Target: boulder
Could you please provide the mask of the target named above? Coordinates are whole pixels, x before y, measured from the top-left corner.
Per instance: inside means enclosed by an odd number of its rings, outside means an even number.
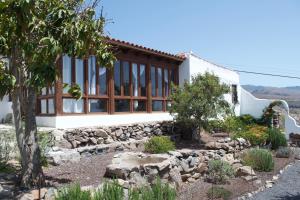
[[[174,182],[176,187],[176,189],[180,189],[182,186],[182,179],[180,174],[180,170],[179,172],[178,168],[174,167],[176,168],[173,168],[170,170],[169,175],[171,182]]]
[[[247,166],[241,166],[243,167],[239,167],[237,170],[236,175],[239,176],[246,176],[251,175],[249,176],[254,176],[256,175],[253,169],[251,168],[253,167]]]
[[[47,153],[46,154],[47,160],[48,160],[50,164],[56,165],[60,165],[64,163],[73,162],[79,162],[81,157],[80,158],[80,154],[77,150],[73,149],[64,149],[60,148],[60,150],[56,151],[52,151],[52,150]]]
[[[107,138],[108,136],[107,132],[105,130],[101,129],[96,129],[94,133],[95,136],[103,138]]]

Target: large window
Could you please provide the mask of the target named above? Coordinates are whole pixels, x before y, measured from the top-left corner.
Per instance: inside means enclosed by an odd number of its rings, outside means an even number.
[[[63,101],[63,112],[66,113],[83,113],[84,111],[83,101],[82,99],[78,100],[69,98],[64,98]]]
[[[140,85],[140,92],[141,90],[140,94],[142,94],[139,96],[146,96],[146,66],[143,64],[141,64],[139,69],[139,73],[140,79],[139,77]]]
[[[76,81],[76,84],[78,84],[82,92],[84,92],[84,63],[82,59],[76,59],[75,64]]]
[[[69,87],[71,86],[72,82],[72,68],[71,57],[70,57],[66,55],[64,55],[63,58],[63,67],[62,72],[63,70],[63,75],[62,80],[63,84],[66,84],[66,87],[64,87],[63,92],[64,93],[68,93]]]

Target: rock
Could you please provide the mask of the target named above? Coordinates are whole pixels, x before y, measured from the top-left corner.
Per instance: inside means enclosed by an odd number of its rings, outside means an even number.
[[[149,127],[145,127],[143,130],[144,132],[149,133],[151,132],[151,129]]]
[[[108,135],[105,130],[101,129],[96,129],[94,133],[95,136],[103,138],[107,138],[108,136]]]
[[[228,149],[229,151],[229,145],[226,143],[213,142],[209,142],[205,144],[206,149],[215,150],[223,149],[227,151]]]
[[[266,180],[266,188],[272,188],[273,184],[272,182],[267,182]]]
[[[191,177],[186,180],[190,183],[194,183],[196,180],[193,178]]]
[[[168,153],[172,156],[174,156],[178,158],[184,157],[183,156],[180,152],[176,151],[170,151]]]
[[[185,174],[181,175],[182,182],[183,180],[184,182],[188,180],[189,177],[190,179],[191,175],[192,174]]]
[[[240,138],[235,139],[242,145],[246,144],[247,143],[245,139],[240,137]]]
[[[181,179],[180,171],[176,168],[172,168],[169,173],[169,178],[170,176],[171,181],[175,183],[176,189],[180,189],[182,186],[182,177]]]
[[[195,173],[193,176],[192,174],[192,178],[196,179],[200,178],[201,174],[199,173]]]
[[[199,163],[198,167],[194,170],[198,173],[203,173],[207,171],[208,169],[207,164],[205,163]]]
[[[278,180],[279,177],[277,176],[273,176],[273,180],[275,181]]]
[[[122,129],[117,129],[115,133],[116,136],[119,137],[123,134],[123,133]]]
[[[64,139],[64,134],[66,133],[62,130],[56,129],[51,132],[51,133],[56,141],[59,141]]]
[[[250,176],[242,176],[243,179],[247,181],[252,181],[257,179],[257,176],[252,176],[248,175]]]
[[[239,176],[247,176],[249,175],[254,176],[256,175],[253,169],[249,166],[241,166],[243,167],[239,167],[237,170],[236,175]]]
[[[47,193],[45,195],[45,200],[53,200],[55,197],[56,189],[51,187],[52,188],[48,188]]]
[[[186,162],[186,160],[185,162],[184,160],[180,162],[180,165],[185,173],[188,173],[192,171],[194,169],[189,168],[189,166]]]
[[[130,177],[130,181],[129,182],[133,183],[140,187],[145,186],[149,185],[148,184],[148,182],[144,177],[143,178],[139,172],[131,172],[129,176]]]
[[[44,199],[46,192],[47,194],[47,189],[45,188],[41,188],[40,193],[40,198],[39,195],[39,190],[36,189],[31,191],[31,193],[33,197],[33,199]]]
[[[50,164],[56,165],[60,165],[64,163],[73,162],[79,162],[81,157],[78,151],[74,149],[62,149],[59,151],[50,151],[46,154],[47,160],[48,160]]]
[[[96,139],[93,137],[89,138],[89,140],[90,140],[92,144],[96,145],[97,143],[97,139]]]
[[[35,199],[33,195],[30,193],[24,193],[26,194],[23,194],[17,198],[20,200],[34,200]]]
[[[122,179],[117,179],[118,184],[124,188],[128,189],[130,186],[129,182]]]
[[[236,162],[237,162],[234,158],[233,154],[226,154],[224,155],[226,156],[222,157],[221,161],[222,160],[229,163],[231,165]]]

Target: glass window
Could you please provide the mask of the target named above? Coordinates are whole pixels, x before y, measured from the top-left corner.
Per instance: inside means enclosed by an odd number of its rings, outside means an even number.
[[[50,114],[54,114],[54,100],[52,99],[48,99],[48,113]]]
[[[77,59],[75,60],[76,76],[76,84],[78,84],[80,88],[82,93],[84,92],[84,67],[83,60],[81,59]]]
[[[88,60],[88,72],[89,70],[88,74],[89,76],[88,75],[89,87],[89,94],[95,95],[96,93],[96,57],[94,56],[90,56]]]
[[[156,75],[155,71],[156,71],[154,66],[151,66],[151,82],[152,96],[156,96]]]
[[[107,93],[107,69],[104,67],[100,67],[99,70],[99,77],[100,91],[100,95],[106,95]]]
[[[47,93],[47,88],[45,87],[43,88],[42,89],[41,94],[44,95],[48,94]]]
[[[116,61],[114,64],[114,85],[115,95],[120,96],[121,94],[121,76],[120,65],[120,61]]]
[[[129,112],[130,110],[130,100],[115,100],[115,112]]]
[[[232,102],[233,104],[237,104],[238,102],[237,86],[238,85],[232,85]]]
[[[146,101],[144,101],[134,100],[133,105],[133,107],[134,111],[146,111]]]
[[[152,111],[163,111],[163,101],[152,101]]]
[[[90,99],[89,102],[89,112],[107,112],[107,100]]]
[[[160,96],[161,98],[162,94],[162,77],[163,79],[162,74],[162,68],[157,68],[158,74],[157,76],[158,82],[157,81],[158,86],[158,96]]]
[[[64,55],[63,58],[63,82],[64,84],[68,84],[68,86],[63,88],[63,93],[68,93],[68,91],[71,85],[72,81],[72,72],[71,61],[71,57],[70,57],[66,55]]]
[[[135,63],[133,63],[132,66],[132,76],[133,92],[133,96],[138,96],[138,65]]]
[[[168,96],[169,94],[169,87],[168,82],[169,84],[168,77],[168,69],[164,69],[164,84],[165,94],[164,92],[165,96]]]
[[[171,80],[173,83],[174,85],[175,81],[175,70],[173,69],[171,69]]]
[[[53,86],[49,87],[49,93],[50,95],[54,95],[55,93],[55,88],[56,87]]]
[[[146,67],[145,65],[140,65],[140,82],[141,92],[141,96],[146,96],[146,69],[145,71]]]
[[[39,102],[41,102],[41,112],[42,114],[46,114],[47,112],[47,100],[45,99],[43,99]]]
[[[123,61],[123,76],[124,96],[130,96],[130,73],[129,62],[125,61],[124,63]]]
[[[78,100],[74,99],[63,99],[63,112],[66,113],[83,113],[84,110],[83,105],[83,101],[82,99]]]

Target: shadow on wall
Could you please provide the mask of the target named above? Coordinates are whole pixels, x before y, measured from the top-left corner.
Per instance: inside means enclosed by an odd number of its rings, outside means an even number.
[[[260,118],[263,114],[263,110],[267,107],[273,102],[278,100],[272,99],[261,99],[257,98],[247,91],[241,87],[241,108],[240,113],[241,115],[248,114],[249,114],[256,118]],[[284,113],[285,115],[285,135],[288,140],[291,133],[300,134],[300,126],[299,126],[294,118],[290,116],[289,111],[289,107],[287,102],[283,100],[279,100],[280,101],[281,101],[285,111]]]

